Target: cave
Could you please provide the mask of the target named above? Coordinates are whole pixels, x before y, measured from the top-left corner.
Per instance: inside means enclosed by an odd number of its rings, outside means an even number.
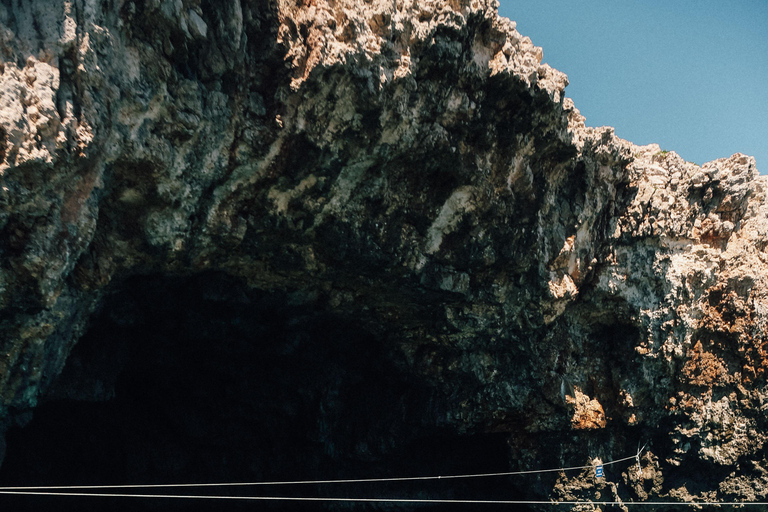
[[[23,415],[7,435],[7,451],[0,473],[1,486],[92,485],[321,480],[460,474],[510,471],[507,433],[458,433],[439,422],[440,413],[450,398],[409,372],[383,336],[384,329],[369,329],[357,319],[341,317],[309,291],[259,291],[220,271],[187,276],[140,276],[127,279],[106,296],[68,358],[64,371],[46,390],[33,414]],[[508,477],[472,480],[285,486],[131,490],[146,493],[420,498],[457,499],[520,499],[521,492]],[[378,503],[312,503],[71,497],[4,496],[3,508],[18,510],[251,510],[255,507],[273,510],[449,510],[451,506]]]

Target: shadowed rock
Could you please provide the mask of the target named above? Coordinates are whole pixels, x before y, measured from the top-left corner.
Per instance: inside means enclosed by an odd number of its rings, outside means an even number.
[[[740,154],[698,166],[654,145],[640,147],[616,137],[611,128],[590,128],[565,94],[566,76],[541,63],[542,53],[487,1],[172,1],[80,2],[32,0],[0,3],[0,158],[0,411],[3,428],[28,423],[40,401],[40,437],[8,444],[8,477],[54,479],[60,468],[41,473],[22,463],[22,453],[46,453],[36,445],[70,401],[96,401],[112,412],[101,431],[110,450],[143,455],[109,477],[117,479],[290,477],[299,463],[308,478],[376,472],[465,472],[465,465],[410,449],[433,439],[473,448],[500,471],[581,465],[627,457],[648,441],[639,473],[635,464],[607,466],[605,479],[595,479],[593,471],[537,476],[474,489],[488,496],[562,500],[765,500],[766,314],[766,185],[752,158]],[[125,433],[153,420],[168,429],[154,443]],[[269,465],[240,457],[246,451],[272,456]],[[124,423],[143,403],[152,408],[140,421]],[[72,419],[74,431],[88,430],[89,422]]]

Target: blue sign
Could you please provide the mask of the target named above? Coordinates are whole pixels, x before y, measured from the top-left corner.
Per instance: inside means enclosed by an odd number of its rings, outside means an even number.
[[[596,466],[596,468],[595,472],[596,478],[599,478],[604,476],[603,467],[603,465],[598,465],[600,466]]]

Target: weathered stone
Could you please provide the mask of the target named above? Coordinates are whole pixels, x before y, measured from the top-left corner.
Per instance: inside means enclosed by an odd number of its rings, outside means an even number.
[[[611,128],[590,128],[564,92],[568,78],[541,62],[543,53],[496,12],[495,1],[370,1],[82,2],[29,0],[0,8],[2,63],[0,88],[0,409],[4,427],[23,418],[43,398],[111,399],[110,365],[71,370],[76,377],[56,383],[71,351],[108,297],[126,293],[136,275],[183,279],[213,271],[227,274],[251,291],[284,297],[287,312],[301,306],[362,326],[402,381],[416,380],[430,390],[402,407],[416,416],[414,431],[428,424],[458,433],[506,433],[512,470],[581,465],[625,457],[647,441],[641,465],[618,466],[601,481],[590,472],[543,476],[519,486],[534,499],[637,500],[765,500],[766,439],[768,282],[768,202],[754,159],[740,154],[698,166],[654,145],[640,147],[616,137]],[[410,433],[402,426],[370,435],[380,443],[336,443],[332,457],[380,457]],[[322,412],[338,402],[330,391],[319,398]]]

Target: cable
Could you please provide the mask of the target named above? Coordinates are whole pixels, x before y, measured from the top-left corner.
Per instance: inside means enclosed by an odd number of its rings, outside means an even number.
[[[509,476],[578,470],[594,468],[595,464],[582,466],[509,472],[432,476],[355,479],[316,480],[282,481],[239,482],[219,483],[188,483],[166,484],[134,484],[112,485],[83,485],[61,486],[34,486],[0,487],[0,491],[25,490],[99,489],[160,488],[205,487],[263,486],[268,485],[298,485],[389,482],[459,479]],[[636,459],[636,454],[628,457],[607,462],[601,465],[605,466],[631,460]]]
[[[648,501],[639,502],[629,501],[595,501],[510,500],[425,499],[409,498],[360,498],[326,497],[252,496],[190,495],[72,492],[54,492],[54,490],[77,489],[81,490],[88,489],[153,488],[253,486],[379,482],[415,481],[510,476],[587,469],[614,464],[635,459],[640,467],[640,454],[645,450],[645,445],[634,455],[604,463],[570,467],[507,472],[433,476],[355,479],[281,481],[186,484],[144,484],[16,487],[0,487],[0,495],[57,496],[129,498],[190,499],[219,500],[274,501],[345,502],[374,502],[428,504],[549,505],[580,505],[623,506],[634,505],[657,506],[768,506],[768,502],[728,502],[722,501],[678,502]]]
[[[675,502],[653,501],[638,502],[628,501],[588,501],[514,500],[482,500],[448,499],[375,498],[310,497],[260,496],[226,496],[204,495],[128,494],[98,493],[56,492],[26,491],[0,491],[0,494],[13,495],[58,496],[93,497],[157,498],[174,499],[240,500],[255,501],[288,501],[339,502],[377,502],[427,504],[468,504],[531,505],[578,505],[627,506],[631,505],[654,506],[760,506],[767,506],[768,502],[721,502],[713,501],[691,502]]]

